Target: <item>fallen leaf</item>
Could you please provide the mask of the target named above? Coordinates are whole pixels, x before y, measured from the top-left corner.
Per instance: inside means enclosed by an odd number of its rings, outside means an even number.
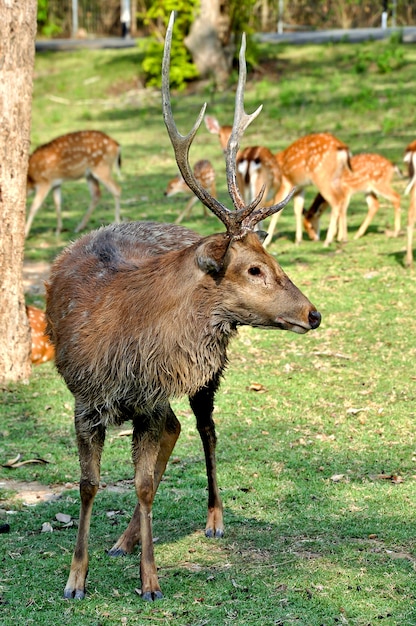
[[[343,479],[345,475],[343,474],[336,474],[330,477],[330,479],[334,482],[338,482],[342,480]]]
[[[382,474],[372,475],[369,477],[373,480],[386,480],[390,481],[394,484],[400,484],[404,482],[404,478],[399,475],[392,474],[388,474],[380,473]]]
[[[347,414],[354,415],[358,414],[361,412],[367,411],[369,409],[365,408],[350,408],[348,409],[347,410]]]
[[[260,383],[251,383],[248,390],[263,393],[267,391],[265,387]]]

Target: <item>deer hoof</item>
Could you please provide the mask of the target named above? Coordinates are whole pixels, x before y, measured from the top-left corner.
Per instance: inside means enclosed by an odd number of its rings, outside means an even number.
[[[64,598],[66,599],[70,599],[83,600],[85,597],[85,590],[77,589],[74,590],[65,588],[64,593]]]
[[[142,593],[142,599],[146,601],[153,601],[158,600],[163,598],[163,596],[162,592],[158,590],[159,591],[150,592],[152,591]]]
[[[212,528],[209,528],[205,530],[205,536],[210,539],[215,538],[215,539],[219,539],[223,538],[224,534],[224,533],[223,529],[219,529],[219,528],[214,531]]]
[[[107,551],[107,554],[112,557],[117,557],[126,556],[127,554],[127,552],[123,549],[114,547]]]

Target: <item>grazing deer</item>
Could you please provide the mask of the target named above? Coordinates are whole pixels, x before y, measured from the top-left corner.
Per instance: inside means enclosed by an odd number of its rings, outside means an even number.
[[[177,176],[169,181],[165,194],[168,198],[178,193],[184,193],[193,195],[187,203],[184,209],[180,214],[175,221],[178,225],[184,218],[189,216],[192,208],[198,200],[197,196],[195,196],[186,183],[180,172]],[[215,171],[210,161],[204,159],[196,162],[193,171],[194,176],[198,183],[207,190],[210,195],[216,198]],[[205,205],[203,205],[204,216],[208,215]]]
[[[259,148],[262,152],[250,154],[244,151],[237,153],[237,163],[243,162],[238,168],[245,177],[238,179],[241,190],[249,190],[248,196],[253,199],[253,194],[265,185],[266,191],[263,197],[265,204],[269,192],[275,193],[271,203],[277,203],[285,197],[294,186],[298,188],[294,195],[294,209],[296,221],[296,235],[295,239],[298,244],[302,241],[302,218],[304,203],[304,188],[312,184],[316,186],[332,207],[331,224],[325,244],[329,245],[336,233],[337,217],[343,210],[343,199],[339,189],[339,177],[345,168],[350,168],[349,161],[350,155],[348,147],[330,133],[316,133],[299,138],[283,151],[274,155],[274,160],[270,158],[270,151],[266,148]],[[221,126],[217,119],[206,115],[205,122],[210,133],[218,135],[221,147],[225,150],[230,134],[230,126]],[[279,214],[275,213],[272,218],[268,230],[268,234],[264,242],[265,248],[270,244],[275,230]],[[250,188],[250,173],[255,173],[254,188]]]
[[[282,173],[282,183],[278,192],[275,196],[273,202],[280,202],[293,187],[297,188],[294,195],[294,209],[296,221],[296,231],[295,242],[300,245],[302,238],[302,220],[305,188],[310,185],[315,185],[331,207],[331,216],[325,244],[326,247],[332,242],[336,234],[340,216],[342,217],[344,213],[345,198],[340,187],[340,179],[342,172],[346,169],[351,169],[350,162],[350,152],[348,146],[329,133],[314,133],[299,138],[284,150],[276,154],[276,159]],[[268,246],[272,239],[277,222],[277,214],[274,214],[270,222],[264,246]],[[340,231],[338,231],[338,240],[340,237]]]
[[[406,265],[410,267],[413,263],[413,235],[416,216],[416,184],[415,186],[416,178],[416,140],[408,145],[405,151],[404,161],[408,166],[408,174],[410,181],[406,187],[405,194],[410,194],[410,200],[408,212],[407,239],[406,256]]]
[[[227,362],[227,345],[241,325],[305,333],[319,326],[322,316],[290,280],[273,257],[265,251],[253,230],[256,223],[284,206],[287,200],[276,206],[257,209],[260,198],[246,206],[236,186],[235,156],[242,133],[261,109],[249,116],[244,112],[243,97],[245,80],[244,37],[242,42],[234,124],[227,156],[227,184],[235,209],[230,211],[196,181],[189,163],[189,149],[203,119],[204,107],[191,131],[185,137],[178,132],[172,114],[169,87],[169,73],[173,12],[167,30],[162,69],[162,105],[164,118],[180,172],[191,190],[226,227],[226,231],[203,238],[180,225],[136,222],[109,226],[85,235],[66,249],[54,263],[47,289],[48,333],[55,347],[57,367],[75,398],[75,423],[81,470],[80,490],[81,508],[77,539],[69,576],[64,593],[67,598],[84,598],[88,565],[88,536],[93,503],[100,481],[100,461],[107,426],[133,420],[133,458],[138,502],[127,528],[109,552],[113,556],[129,553],[141,541],[141,594],[143,599],[154,600],[162,597],[154,558],[152,530],[152,504],[167,463],[180,432],[180,425],[169,403],[170,398],[188,394],[205,451],[208,486],[207,536],[223,536],[222,506],[217,484],[215,458],[214,397]]]
[[[394,207],[394,236],[398,236],[400,229],[400,195],[392,188],[391,184],[394,174],[401,174],[398,168],[391,161],[378,154],[365,153],[352,156],[350,161],[352,171],[345,169],[341,176],[340,184],[345,198],[344,211],[347,211],[352,194],[365,192],[368,209],[368,213],[353,239],[357,239],[364,235],[368,227],[379,208],[378,195],[391,201]],[[303,223],[305,228],[311,240],[319,240],[319,225],[320,217],[328,204],[320,192],[314,200],[309,210],[305,213]],[[340,221],[346,231],[340,234],[343,240],[347,240],[346,217]]]
[[[25,237],[29,234],[34,217],[52,188],[57,217],[56,233],[58,236],[62,229],[61,198],[61,184],[66,181],[75,180],[85,176],[90,190],[91,200],[89,207],[75,232],[79,232],[85,228],[101,196],[99,181],[113,194],[115,201],[115,221],[120,223],[120,188],[110,175],[114,164],[120,169],[121,161],[120,145],[109,136],[99,131],[91,130],[85,130],[66,134],[56,138],[48,143],[40,146],[30,155],[29,160],[27,180],[27,192],[35,190],[35,197],[29,211],[25,229]]]
[[[31,334],[31,362],[36,365],[49,361],[54,359],[54,348],[46,334],[46,317],[44,311],[31,305],[27,305],[26,308]]]

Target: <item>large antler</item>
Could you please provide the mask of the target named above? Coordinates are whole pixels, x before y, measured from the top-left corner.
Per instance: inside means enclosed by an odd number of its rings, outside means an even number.
[[[180,134],[174,121],[171,105],[169,82],[171,45],[174,20],[174,12],[172,12],[170,18],[166,34],[162,67],[162,105],[164,121],[172,144],[179,169],[187,185],[206,207],[212,211],[224,224],[230,237],[240,238],[249,230],[253,230],[256,224],[265,218],[283,209],[293,195],[294,190],[281,202],[270,207],[256,208],[262,199],[264,192],[264,187],[258,195],[249,205],[245,205],[236,181],[236,157],[241,139],[245,130],[261,111],[262,105],[252,115],[247,115],[244,110],[244,92],[246,77],[245,48],[245,36],[243,35],[239,58],[240,64],[238,84],[236,94],[235,114],[232,131],[227,147],[226,158],[227,185],[235,210],[231,211],[210,194],[196,181],[189,163],[189,151],[194,138],[202,122],[206,108],[206,102],[202,107],[194,126],[186,136]]]

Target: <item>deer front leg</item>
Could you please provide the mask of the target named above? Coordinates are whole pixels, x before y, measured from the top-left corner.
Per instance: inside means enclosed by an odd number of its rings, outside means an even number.
[[[197,423],[197,428],[200,435],[204,450],[208,485],[208,512],[205,533],[206,537],[211,538],[221,538],[224,534],[223,511],[223,506],[219,491],[216,473],[216,460],[215,456],[216,442],[215,424],[212,417],[214,406],[214,399],[215,393],[219,385],[220,374],[218,374],[209,384],[201,389],[193,396],[189,398],[191,407],[196,417]]]
[[[80,488],[81,508],[77,538],[69,575],[64,591],[64,597],[68,599],[83,599],[85,595],[85,583],[88,571],[88,543],[90,524],[94,499],[99,487],[101,452],[103,448],[105,437],[105,428],[100,425],[89,428],[87,423],[94,424],[94,419],[86,420],[76,416],[75,423],[81,471]],[[95,415],[95,422],[99,419],[99,415]]]
[[[172,410],[170,408],[165,428],[162,434],[158,457],[156,463],[154,478],[154,487],[156,492],[159,485],[167,464],[180,433],[181,428],[180,424]],[[137,504],[127,528],[115,544],[108,553],[111,556],[123,556],[132,552],[135,546],[140,540],[140,503]]]

